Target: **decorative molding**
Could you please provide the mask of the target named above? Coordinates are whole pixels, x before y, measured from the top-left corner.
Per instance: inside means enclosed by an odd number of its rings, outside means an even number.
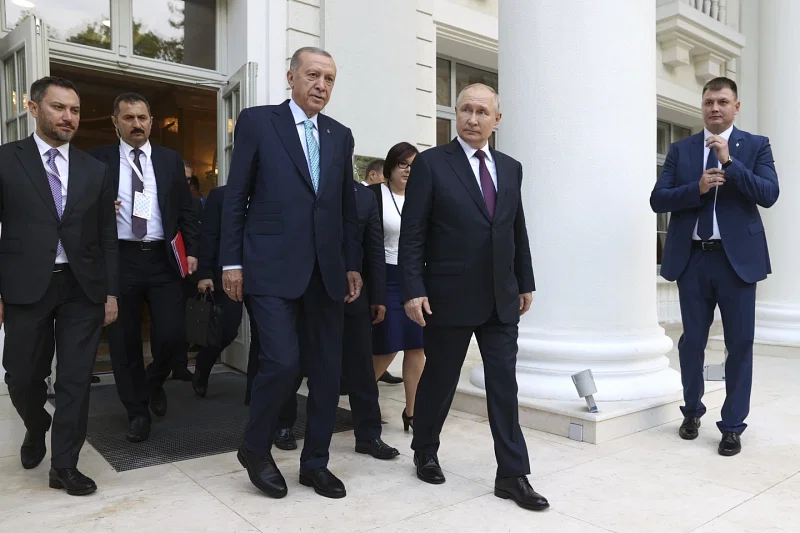
[[[663,51],[662,61],[668,67],[673,68],[695,64],[695,73],[699,79],[705,82],[714,77],[725,73],[725,65],[740,57],[745,44],[744,35],[688,4],[675,0],[674,2],[658,7],[656,23],[657,39]]]
[[[441,37],[454,42],[497,54],[498,52],[498,41],[461,28],[452,26],[439,22],[435,22],[436,26],[436,33],[437,37]]]
[[[702,110],[697,106],[689,105],[662,95],[658,93],[657,98],[657,106],[665,108],[677,112],[683,115],[697,119],[702,121]]]

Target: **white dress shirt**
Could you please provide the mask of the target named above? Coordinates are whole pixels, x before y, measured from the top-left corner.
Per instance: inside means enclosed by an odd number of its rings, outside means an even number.
[[[476,179],[480,190],[482,191],[479,168],[480,168],[480,160],[474,156],[478,150],[473,148],[458,136],[457,139],[459,143],[462,147],[467,157]],[[482,149],[486,156],[486,164],[492,179],[496,191],[497,189],[497,174],[496,167],[488,142]]]
[[[122,201],[119,214],[116,218],[118,230],[118,236],[119,240],[140,241],[133,233],[132,226],[133,198],[132,185],[132,179],[139,179],[133,168],[134,162],[133,147],[120,139],[120,164],[118,200]],[[141,148],[142,153],[139,158],[144,179],[143,193],[152,198],[151,209],[151,217],[147,222],[147,233],[143,240],[148,241],[164,240],[164,232],[157,194],[157,184],[152,159],[152,147],[148,140]]]
[[[405,196],[392,193],[387,182],[381,185],[382,200],[384,244],[385,252],[385,263],[391,265],[398,265],[398,258],[399,240],[401,224],[401,215],[404,204]]]
[[[55,165],[56,165],[61,183],[62,203],[62,214],[67,202],[67,197],[69,174],[69,142],[57,148],[58,154],[55,159]],[[49,159],[48,151],[54,148],[40,138],[36,132],[33,136],[38,148],[46,172],[50,170],[48,163]],[[63,264],[68,263],[66,253],[62,251],[62,254],[57,256],[55,262],[57,264]]]
[[[716,209],[716,204],[719,188],[715,186],[714,192],[713,232],[710,240],[720,240],[721,236],[717,220]],[[703,156],[703,165],[700,173],[704,172],[710,151],[710,148],[704,145]],[[733,129],[733,125],[726,130],[719,135],[728,141]],[[698,234],[699,216],[698,217],[693,234],[693,240],[701,240]],[[704,143],[709,137],[713,135],[709,130],[704,129]],[[721,168],[724,161],[718,162],[718,168]]]
[[[309,174],[311,174],[311,168],[308,148],[306,140],[305,125],[305,120],[311,120],[314,125],[313,131],[313,135],[320,148],[320,138],[318,128],[318,113],[310,118],[292,98],[289,102],[289,107],[292,113],[298,135],[309,169]],[[242,265],[230,265],[223,266],[223,270],[229,270],[242,269]]]

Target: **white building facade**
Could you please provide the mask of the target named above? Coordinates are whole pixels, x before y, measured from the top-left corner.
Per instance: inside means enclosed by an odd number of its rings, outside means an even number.
[[[303,0],[1,0],[2,142],[23,138],[34,126],[24,107],[30,81],[52,72],[113,88],[130,84],[182,95],[164,108],[165,119],[158,134],[195,157],[213,185],[225,183],[237,114],[243,107],[281,103],[289,95],[285,75],[292,52],[302,46],[320,46],[333,54],[338,68],[336,87],[326,113],[353,129],[358,156],[383,157],[396,142],[409,141],[423,150],[454,138],[454,100],[460,88],[477,81],[498,87],[505,116],[491,142],[523,163],[525,204],[538,288],[532,310],[521,323],[518,371],[521,398],[577,401],[569,375],[592,367],[603,401],[633,401],[680,392],[680,379],[664,357],[673,345],[661,326],[681,321],[676,286],[657,275],[668,217],[652,214],[647,200],[670,143],[702,130],[701,86],[722,74],[738,81],[742,108],[737,127],[771,137],[782,193],[775,207],[764,212],[774,274],[759,287],[756,339],[760,346],[800,346],[800,248],[791,236],[800,225],[800,187],[791,175],[800,157],[793,125],[800,123],[800,75],[795,56],[800,47],[800,2],[789,0]],[[246,321],[225,362],[244,369],[249,335]],[[100,111],[86,123],[97,140],[104,138],[108,111]],[[482,371],[479,365],[471,372],[471,386],[482,387]],[[201,111],[214,120],[192,119]]]

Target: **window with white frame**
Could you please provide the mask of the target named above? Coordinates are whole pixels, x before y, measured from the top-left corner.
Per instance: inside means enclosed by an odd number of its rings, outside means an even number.
[[[436,66],[436,90],[437,108],[436,131],[436,145],[448,144],[456,136],[455,113],[456,98],[462,89],[473,83],[482,83],[489,86],[498,92],[498,73],[469,65],[449,58],[437,57]],[[489,140],[489,146],[495,148],[497,130],[494,131]]]
[[[656,180],[662,171],[665,159],[671,144],[690,136],[692,133],[690,128],[662,121],[657,121],[657,167]],[[669,213],[657,214],[657,264],[660,265],[662,261],[663,250],[666,238],[669,221]]]

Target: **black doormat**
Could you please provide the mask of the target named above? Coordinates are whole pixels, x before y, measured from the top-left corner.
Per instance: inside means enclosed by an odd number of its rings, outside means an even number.
[[[247,378],[242,374],[231,372],[224,372],[211,375],[207,398],[198,398],[189,382],[169,380],[164,385],[168,400],[168,414],[163,418],[154,417],[150,437],[146,442],[132,443],[125,439],[128,426],[127,414],[118,397],[115,385],[94,385],[91,391],[87,441],[119,472],[235,451],[240,445],[249,414],[249,408],[243,404]],[[298,394],[298,418],[293,430],[298,439],[304,438],[306,418],[306,397]],[[352,413],[338,407],[334,432],[353,430]]]

